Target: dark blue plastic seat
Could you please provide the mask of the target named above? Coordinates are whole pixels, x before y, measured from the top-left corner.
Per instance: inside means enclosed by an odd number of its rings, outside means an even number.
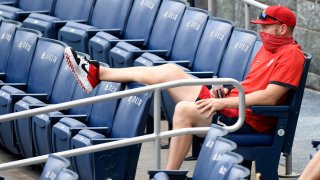
[[[134,0],[128,19],[126,26],[123,33],[121,37],[104,32],[99,32],[89,40],[88,48],[89,54],[91,58],[110,64],[109,59],[109,53],[110,49],[114,47],[117,42],[122,41],[128,42],[132,44],[136,44],[147,45],[152,28],[160,6],[162,1],[160,0],[147,0],[149,1],[141,0]]]
[[[13,39],[11,47],[9,50],[6,65],[5,72],[1,72],[1,76],[4,78],[1,78],[0,83],[27,83],[28,76],[30,67],[36,46],[38,38],[43,34],[35,30],[24,28],[17,27]]]
[[[32,60],[36,46],[38,38],[42,34],[34,30],[27,29],[18,27],[16,31],[13,39],[12,46],[9,53],[9,59],[7,69],[7,73],[0,73],[4,76],[3,81],[0,80],[0,86],[7,85],[11,85],[18,86],[21,82],[24,86],[26,82],[27,83],[29,71]],[[0,141],[3,146],[8,147],[10,151],[15,152],[13,148],[15,143],[13,135],[13,120],[8,122],[0,123]],[[2,114],[5,114],[7,110],[3,109]]]
[[[52,13],[48,14],[33,13],[28,16],[23,22],[24,27],[30,28],[38,30],[43,33],[44,36],[47,37],[56,39],[58,30],[68,21],[87,22],[95,0],[56,0],[55,5],[53,8]]]
[[[91,105],[89,106],[91,107],[88,112],[86,112],[87,118],[86,116],[86,121],[81,121],[76,118],[66,116],[60,119],[52,128],[52,142],[53,148],[55,152],[60,151],[71,149],[71,144],[70,142],[72,137],[80,130],[84,128],[90,128],[97,127],[95,128],[104,127],[112,127],[114,117],[118,102],[117,100],[111,100]],[[107,94],[115,92],[122,90],[122,87],[120,83],[105,82],[101,82],[97,88],[95,96],[100,95]],[[76,114],[74,111],[69,114]],[[41,134],[37,134],[36,136],[41,136]],[[39,146],[41,143],[39,141]]]
[[[0,57],[0,72],[6,72],[7,65],[8,59],[9,54],[12,43],[15,33],[16,28],[22,25],[21,23],[15,21],[7,20],[2,20],[0,28],[0,47],[1,45],[0,52],[1,56]]]
[[[210,129],[207,134],[200,153],[199,158],[196,164],[192,179],[215,179],[219,180],[222,179],[226,179],[230,170],[234,165],[242,162],[243,158],[239,155],[230,151],[236,150],[237,145],[233,142],[220,136],[225,136],[228,132],[223,128],[213,123]],[[179,179],[185,179],[186,177],[187,171],[173,170],[175,171],[160,171],[164,172],[172,178]],[[153,177],[158,171],[149,171],[150,178],[157,178]]]
[[[162,55],[170,55],[176,33],[183,15],[186,6],[185,2],[177,0],[163,0],[154,24],[152,30],[149,40],[149,42],[146,47],[142,47],[142,49],[152,50],[153,53],[159,53]],[[118,42],[115,47],[110,50],[110,67],[128,67],[133,66],[134,59],[135,59],[141,55],[146,52],[135,46],[125,42]]]
[[[52,7],[54,2],[54,0],[20,0],[16,2],[18,3],[13,4],[15,5],[15,7],[7,5],[0,4],[0,16],[4,17],[5,19],[18,20],[20,21],[26,18],[30,13],[37,12],[51,12]]]
[[[40,180],[48,180],[55,179],[62,170],[63,169],[69,167],[70,163],[67,159],[62,157],[51,154],[49,154],[49,156],[46,162],[40,177]]]
[[[72,148],[78,148],[103,143],[110,142],[127,138],[139,136],[143,134],[146,125],[146,121],[150,104],[151,93],[145,93],[133,96],[125,97],[121,99],[111,128],[103,133],[98,133],[92,130],[85,129],[80,131],[75,137],[73,137],[71,142]],[[120,148],[98,152],[79,156],[73,157],[74,167],[81,179],[105,179],[108,177],[114,179],[134,179],[140,151],[141,144],[129,146]],[[127,89],[142,87],[143,85],[135,83],[127,83]]]
[[[59,173],[55,179],[56,180],[77,180],[79,178],[78,174],[73,171],[69,169],[63,168]]]
[[[236,164],[235,165],[234,164],[228,173],[227,178],[225,179],[230,180],[239,180],[250,179],[249,177],[251,173],[250,174],[250,170],[240,165]]]
[[[24,88],[27,91],[22,91],[18,89],[11,86],[3,86],[0,90],[1,94],[0,99],[2,105],[0,109],[2,114],[13,112],[15,107],[18,111],[20,105],[14,104],[22,98],[29,95],[38,97],[43,100],[48,100],[51,94],[54,83],[62,61],[64,57],[63,53],[66,45],[60,42],[54,40],[43,38],[39,38],[33,58],[27,83]],[[15,121],[15,130],[16,132],[20,130],[22,131],[21,136],[17,137],[19,143],[24,143],[30,146],[33,146],[26,141],[28,140],[32,141],[32,136],[27,136],[23,134],[23,131],[28,128],[31,128],[31,124],[30,120],[24,120],[20,121]],[[26,157],[31,157],[33,154],[22,154]],[[32,148],[26,150],[31,153]],[[18,126],[22,127],[21,129],[17,129]],[[48,69],[50,69],[50,73],[48,73]],[[25,106],[22,103],[21,106]],[[26,138],[26,140],[23,139]]]
[[[284,157],[290,155],[293,143],[297,123],[306,81],[309,66],[312,56],[308,54],[305,54],[305,61],[303,71],[298,88],[293,92],[291,97],[290,97],[287,105],[269,106],[252,106],[251,108],[254,114],[257,114],[277,118],[278,120],[277,126],[275,132],[272,134],[265,134],[261,133],[257,134],[230,134],[228,138],[236,142],[238,146],[236,151],[243,156],[245,160],[250,161],[255,161],[256,171],[261,173],[261,177],[265,179],[278,179],[278,168],[281,152]]]
[[[88,43],[89,39],[99,31],[110,32],[117,34],[122,34],[132,5],[133,0],[96,0],[92,13],[91,17],[86,25],[74,22],[69,22],[63,27],[61,29],[58,34],[58,39],[66,43],[73,48],[78,51],[83,52],[88,52]]]

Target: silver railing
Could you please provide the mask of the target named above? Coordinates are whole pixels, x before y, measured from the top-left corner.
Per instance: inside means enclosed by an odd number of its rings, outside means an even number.
[[[76,149],[55,153],[57,155],[64,157],[70,157],[90,153],[126,146],[154,140],[155,144],[155,169],[159,169],[161,161],[160,146],[160,140],[163,138],[189,134],[204,134],[208,131],[209,127],[195,128],[186,128],[164,132],[160,132],[160,118],[161,100],[160,91],[166,89],[181,86],[209,85],[228,84],[232,85],[238,89],[239,93],[239,117],[237,122],[233,126],[225,127],[229,132],[233,132],[239,129],[243,124],[245,116],[245,96],[244,91],[240,83],[234,79],[226,78],[211,78],[209,79],[196,79],[180,80],[174,81],[153,85],[149,85],[144,87],[118,92],[72,101],[48,106],[24,111],[12,113],[0,116],[0,123],[17,119],[28,117],[39,114],[67,109],[73,107],[96,103],[108,100],[121,98],[126,96],[130,96],[148,92],[154,92],[154,133],[149,135],[145,135],[137,137],[120,140],[118,141],[105,143],[82,148]],[[15,168],[36,164],[46,161],[48,154],[36,157],[0,164],[0,171]]]

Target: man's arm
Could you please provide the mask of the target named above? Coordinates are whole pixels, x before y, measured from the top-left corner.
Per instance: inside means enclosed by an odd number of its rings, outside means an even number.
[[[265,90],[261,90],[248,94],[245,96],[246,100],[246,106],[249,107],[253,105],[276,105],[276,104],[280,99],[289,89],[288,87],[281,86],[274,84],[269,84]],[[228,98],[224,99],[226,104],[225,107],[228,108],[238,108],[239,97],[232,97],[230,98]]]
[[[246,106],[248,107],[254,105],[275,105],[279,100],[289,89],[289,88],[274,84],[269,84],[265,90],[261,90],[250,93],[245,96]],[[239,102],[239,98],[237,97],[228,97],[230,98],[225,98],[215,99],[217,98],[204,99],[196,102],[201,113],[208,113],[207,116],[209,117],[216,111],[218,111],[224,108],[238,108]]]

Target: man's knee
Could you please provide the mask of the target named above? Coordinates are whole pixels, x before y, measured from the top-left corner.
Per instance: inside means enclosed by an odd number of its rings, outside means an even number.
[[[177,103],[175,107],[174,116],[173,124],[179,125],[177,124],[191,125],[191,123],[190,119],[191,115],[190,112],[192,112],[191,109],[191,103],[193,102],[182,101],[178,103]]]

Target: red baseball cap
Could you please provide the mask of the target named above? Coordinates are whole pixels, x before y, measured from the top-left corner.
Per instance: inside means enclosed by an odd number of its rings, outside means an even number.
[[[294,13],[288,8],[283,6],[270,6],[264,10],[263,13],[261,13],[259,18],[260,19],[251,21],[251,23],[256,24],[286,24],[287,26],[294,27],[296,24],[296,17]]]

